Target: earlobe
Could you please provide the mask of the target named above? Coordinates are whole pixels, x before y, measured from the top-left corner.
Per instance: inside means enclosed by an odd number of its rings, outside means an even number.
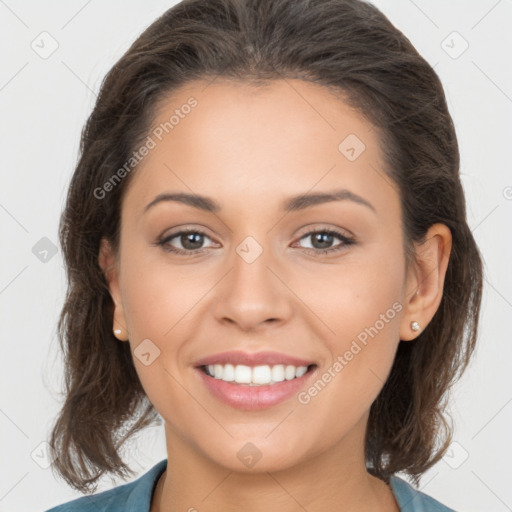
[[[99,265],[103,272],[110,291],[111,296],[114,303],[113,334],[121,341],[128,341],[128,336],[124,311],[122,303],[119,285],[119,276],[117,262],[114,252],[108,240],[102,238],[100,245],[98,260]]]
[[[452,246],[452,238],[450,230],[446,225],[438,223],[431,226],[426,235],[424,243],[416,245],[416,262],[414,271],[409,274],[405,289],[409,291],[405,299],[406,305],[400,329],[400,339],[406,341],[415,339],[420,332],[424,330],[435,314],[442,300],[445,278]]]
[[[113,332],[116,338],[121,341],[127,341],[128,339],[128,335],[126,329],[122,327],[114,327]],[[116,322],[114,322],[115,324],[116,326]]]

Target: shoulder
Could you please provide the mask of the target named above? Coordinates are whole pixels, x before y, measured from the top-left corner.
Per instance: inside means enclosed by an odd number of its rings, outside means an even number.
[[[401,512],[455,512],[454,510],[444,505],[430,496],[414,488],[413,486],[403,479],[393,474],[390,479],[390,483],[400,508]]]
[[[167,460],[163,460],[154,466],[146,473],[134,481],[96,494],[83,496],[68,502],[61,504],[46,511],[47,512],[82,512],[94,510],[94,512],[127,512],[131,511],[144,512],[149,512],[151,498],[154,486],[160,475],[165,471],[167,464]]]

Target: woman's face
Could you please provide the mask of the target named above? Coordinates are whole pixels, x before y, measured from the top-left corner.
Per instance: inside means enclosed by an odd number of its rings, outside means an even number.
[[[363,117],[320,86],[298,80],[278,80],[259,90],[249,85],[218,80],[212,83],[193,82],[173,96],[159,111],[140,161],[123,201],[118,271],[109,283],[116,303],[115,322],[127,330],[136,369],[147,395],[166,422],[168,446],[184,446],[212,462],[237,471],[253,468],[266,471],[289,467],[340,446],[361,448],[369,409],[388,377],[400,337],[414,337],[403,309],[413,290],[406,274],[401,227],[399,195],[384,173],[377,133]],[[294,357],[314,366],[303,377],[261,387],[212,379],[196,366],[201,359],[232,351],[247,353],[275,352],[283,357],[284,368]],[[278,381],[283,375],[274,360],[265,359],[249,366],[270,366],[257,370],[264,380],[269,372]],[[211,198],[205,202],[186,202],[154,199],[163,194],[192,194]],[[242,362],[228,353],[225,364]],[[233,369],[243,381],[245,368]],[[222,367],[230,380],[229,367]],[[338,200],[326,196],[338,193]]]

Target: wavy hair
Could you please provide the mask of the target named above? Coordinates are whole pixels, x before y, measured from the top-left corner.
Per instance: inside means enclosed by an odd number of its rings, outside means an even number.
[[[121,168],[148,133],[162,100],[190,81],[220,77],[257,85],[277,79],[296,78],[323,85],[355,108],[376,127],[385,161],[383,175],[397,186],[400,194],[403,237],[407,264],[414,263],[413,242],[423,242],[428,228],[438,222],[448,225],[452,235],[452,249],[446,273],[442,300],[433,318],[415,341],[400,341],[390,375],[370,410],[365,442],[367,470],[386,481],[395,472],[404,471],[418,484],[422,473],[441,459],[451,442],[452,428],[447,422],[445,406],[448,391],[465,370],[475,347],[482,291],[483,261],[466,219],[465,198],[459,175],[459,149],[440,78],[407,38],[372,4],[359,0],[184,0],[166,11],[141,34],[103,79],[95,106],[82,131],[79,158],[70,183],[58,232],[67,274],[67,290],[57,329],[65,367],[65,398],[48,442],[56,457],[52,467],[72,488],[89,493],[104,472],[130,477],[134,473],[118,454],[125,441],[159,417],[146,395],[135,370],[128,343],[119,343],[112,333],[113,305],[107,282],[97,260],[102,237],[107,238],[116,252],[119,248],[120,202],[137,168],[100,200],[96,192]]]

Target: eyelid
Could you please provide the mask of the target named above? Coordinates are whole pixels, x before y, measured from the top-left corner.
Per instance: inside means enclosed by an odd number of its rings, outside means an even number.
[[[321,224],[314,223],[307,225],[300,229],[299,233],[303,233],[296,236],[302,237],[309,234],[316,232],[327,231],[334,231],[348,238],[355,238],[354,234],[348,230],[344,228],[329,225],[320,223]]]
[[[173,237],[185,232],[189,232],[200,233],[210,238],[211,240],[215,238],[209,234],[210,230],[202,225],[186,224],[164,230],[161,235],[156,238],[161,239],[167,239],[165,238]]]
[[[301,239],[306,236],[317,232],[328,231],[335,232],[336,235],[340,235],[349,238],[355,238],[355,236],[347,229],[320,224],[312,223],[311,224],[304,226],[299,230],[299,234],[295,235],[295,238]],[[174,237],[185,232],[196,232],[202,234],[211,239],[215,238],[208,234],[208,229],[199,225],[186,225],[182,226],[178,226],[172,229],[167,235],[165,230],[158,238],[159,240],[166,239],[170,237]]]

